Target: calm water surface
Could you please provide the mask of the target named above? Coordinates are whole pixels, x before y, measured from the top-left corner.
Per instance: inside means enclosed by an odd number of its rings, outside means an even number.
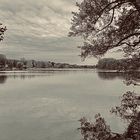
[[[123,77],[111,74],[98,73],[92,70],[82,71],[73,71],[59,71],[37,72],[32,73],[22,72],[23,73],[18,72],[14,73],[12,72],[0,73],[0,140],[81,140],[80,134],[77,129],[80,125],[77,120],[84,116],[91,120],[93,119],[95,114],[100,112],[110,126],[111,125],[111,130],[120,132],[125,129],[125,123],[115,116],[109,112],[112,107],[120,103],[119,97],[124,93],[129,90],[140,91],[139,88],[135,88],[132,86],[126,86],[123,82]]]

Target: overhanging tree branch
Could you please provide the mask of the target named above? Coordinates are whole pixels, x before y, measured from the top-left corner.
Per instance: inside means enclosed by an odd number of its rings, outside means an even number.
[[[122,42],[134,36],[139,36],[140,34],[140,33],[134,33],[132,34],[131,34],[127,36],[122,39],[115,45],[113,46],[117,46],[121,45]]]
[[[99,31],[99,32],[102,31],[112,24],[114,18],[115,10],[114,8],[113,11],[111,19],[109,23],[104,27],[100,30]]]
[[[79,12],[75,14],[73,19],[72,22],[72,26],[70,34],[72,36],[82,36],[84,40],[84,42],[88,42],[87,43],[83,45],[85,46],[80,48],[85,52],[81,52],[85,55],[82,56],[90,56],[92,55],[96,57],[97,56],[105,54],[107,51],[118,46],[123,48],[125,44],[126,45],[130,47],[130,48],[139,46],[138,39],[140,35],[140,19],[139,10],[140,9],[135,6],[140,6],[140,2],[138,2],[138,0],[104,0],[83,0],[83,2],[82,3],[78,5],[79,9]],[[133,54],[132,50],[134,49],[131,49],[132,54]]]

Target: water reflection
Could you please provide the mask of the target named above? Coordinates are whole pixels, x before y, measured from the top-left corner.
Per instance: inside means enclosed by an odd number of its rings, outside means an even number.
[[[124,83],[128,86],[132,84],[135,85],[140,85],[139,83],[140,81],[140,72],[98,72],[99,79],[100,78],[104,80],[113,80],[118,78],[119,79],[123,80]]]
[[[6,82],[7,78],[7,76],[5,75],[0,75],[0,84],[4,84]]]
[[[88,70],[82,70],[74,69],[76,70],[72,69],[74,70],[70,69],[49,69],[51,70],[47,69],[49,70],[35,71],[12,71],[2,72],[1,70],[0,75],[0,84],[2,84],[6,83],[7,79],[21,79],[21,80],[34,78],[38,77],[42,77],[46,76],[46,77],[50,76],[54,76],[60,74],[58,75],[63,74],[61,75],[65,74],[74,73],[78,73],[81,72],[79,71],[88,72]]]
[[[16,74],[9,75],[5,73],[1,73],[0,76],[0,84],[5,84],[8,78],[14,78],[12,79],[21,78],[19,79],[23,80],[27,78],[30,79],[31,78],[35,78],[36,76],[40,76],[38,75],[32,75],[20,74],[16,75]]]
[[[60,72],[67,73],[70,71],[64,71],[60,70],[62,71],[56,70],[58,71],[54,70],[50,70],[48,71],[35,71],[27,72],[29,71],[25,72],[27,71],[23,72],[25,71],[21,72],[23,71],[19,72],[0,72],[0,84],[2,84],[6,83],[7,79],[21,79],[21,80],[34,78],[37,77],[52,76],[57,73],[62,73]]]
[[[34,72],[10,72],[0,73],[2,81],[4,81],[0,83],[7,83],[1,86],[0,106],[1,114],[3,115],[0,120],[1,124],[1,136],[5,135],[4,136],[9,140],[11,135],[15,135],[10,139],[15,140],[17,140],[16,133],[17,131],[19,135],[19,138],[23,140],[28,139],[40,139],[45,140],[45,136],[51,140],[60,140],[64,139],[71,140],[71,136],[75,140],[79,140],[79,137],[74,137],[74,134],[78,134],[78,131],[72,132],[79,126],[76,122],[80,117],[85,115],[90,116],[90,113],[96,113],[100,112],[106,119],[111,120],[110,124],[114,131],[118,131],[129,138],[134,137],[133,131],[136,123],[136,131],[139,132],[139,121],[137,121],[139,117],[139,113],[137,113],[133,119],[130,119],[126,130],[123,134],[123,124],[118,121],[119,123],[111,119],[110,114],[109,115],[109,119],[107,119],[110,108],[118,103],[117,99],[119,95],[113,96],[114,90],[120,88],[120,81],[127,81],[131,80],[135,81],[139,81],[139,73],[98,73],[91,71],[59,71]],[[117,117],[121,117],[119,113],[124,113],[121,108],[127,106],[128,110],[124,108],[125,113],[129,111],[130,107],[135,107],[133,103],[134,103],[132,96],[126,99],[126,96],[122,96],[120,106],[115,106],[121,111],[116,113]],[[108,136],[111,134],[116,136],[120,140],[121,134],[116,135],[110,130],[100,129],[100,126],[106,126],[105,121],[98,114],[96,125],[100,130],[102,130],[101,135],[104,133]],[[111,80],[107,84],[103,84],[101,89],[100,83],[105,82],[105,80]],[[22,132],[22,121],[24,121],[25,126]],[[122,86],[120,90],[121,96],[124,92]],[[117,79],[122,79],[114,82],[111,81],[116,78]],[[86,128],[90,127],[89,123],[86,123]],[[9,126],[10,122],[12,125],[12,130]],[[37,125],[38,131],[34,131]],[[6,134],[7,130],[12,134]],[[108,87],[113,87],[113,90],[109,89]],[[57,130],[61,130],[56,135]],[[124,102],[125,100],[130,101],[125,103]],[[35,138],[29,138],[30,135]],[[46,127],[48,126],[47,130],[43,128]],[[57,125],[59,121],[61,125]],[[71,132],[68,136],[67,132]],[[31,135],[27,132],[31,132]],[[128,136],[129,133],[132,136]],[[2,125],[3,121],[5,123]],[[24,136],[28,137],[27,139]],[[131,102],[131,106],[129,104]]]
[[[33,71],[27,72],[29,71],[17,72],[0,72],[0,78],[1,82],[0,83],[2,83],[6,82],[6,79],[9,78],[18,78],[23,79],[28,78],[32,78],[44,76],[53,76],[55,74],[67,74],[72,72],[75,73],[79,73],[80,70],[48,70],[46,71]],[[140,82],[140,72],[98,72],[97,70],[98,77],[103,80],[112,80],[119,79],[128,81],[129,80],[134,80],[132,81]],[[86,71],[82,70],[83,72],[87,72],[87,69]],[[95,71],[94,73],[96,73]]]
[[[117,78],[122,79],[124,80],[125,78],[125,80],[130,79],[138,81],[140,81],[140,72],[98,72],[98,76],[102,79],[107,80],[112,80]]]

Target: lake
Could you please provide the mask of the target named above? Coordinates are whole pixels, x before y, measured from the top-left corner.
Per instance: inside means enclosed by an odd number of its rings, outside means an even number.
[[[115,73],[98,73],[94,70],[57,70],[53,71],[53,70],[42,72],[0,72],[0,140],[81,140],[80,132],[76,129],[81,126],[78,120],[82,117],[86,116],[89,120],[93,120],[96,113],[101,113],[111,127],[114,132],[121,132],[125,130],[126,124],[121,120],[114,115],[110,113],[110,109],[120,103],[120,96],[129,90],[134,90],[139,93],[140,89],[133,86],[128,86],[125,84],[123,82],[125,76]]]

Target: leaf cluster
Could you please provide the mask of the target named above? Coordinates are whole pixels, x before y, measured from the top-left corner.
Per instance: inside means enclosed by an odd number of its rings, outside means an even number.
[[[121,47],[125,55],[125,56],[130,57],[128,56],[135,57],[139,57],[140,53],[140,46],[139,48],[140,42],[140,5],[138,1],[136,0],[84,0],[80,3],[76,4],[79,10],[78,12],[73,12],[73,14],[72,25],[70,29],[69,36],[80,36],[84,39],[84,43],[81,47],[82,50],[81,55],[84,59],[88,56],[93,56],[98,58],[99,57],[103,55],[112,48]]]

